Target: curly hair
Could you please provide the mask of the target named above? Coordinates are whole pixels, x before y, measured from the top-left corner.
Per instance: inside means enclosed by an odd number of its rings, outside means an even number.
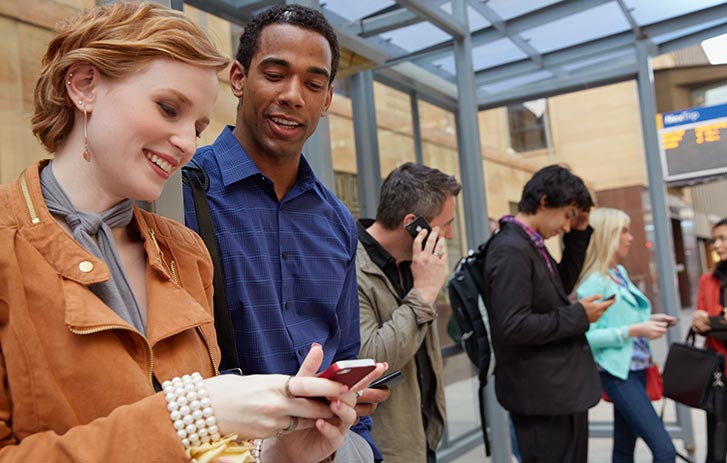
[[[399,226],[407,214],[411,213],[421,216],[430,221],[440,214],[444,203],[449,195],[457,196],[461,190],[461,184],[455,178],[436,169],[419,164],[407,162],[394,169],[386,178],[382,184],[376,219],[383,227],[390,230]]]
[[[246,26],[240,38],[236,59],[241,63],[247,73],[253,57],[258,50],[260,36],[264,28],[273,24],[287,24],[295,26],[321,34],[328,41],[332,55],[329,83],[333,82],[336,74],[340,57],[340,52],[337,37],[332,27],[321,13],[317,10],[294,4],[289,5],[276,5],[260,13]]]
[[[34,91],[34,112],[32,118],[32,131],[49,152],[55,152],[71,131],[74,120],[74,107],[65,88],[66,74],[71,66],[81,63],[94,65],[102,75],[111,79],[120,79],[143,67],[155,58],[169,58],[195,65],[213,68],[219,71],[225,68],[230,60],[219,52],[201,29],[182,13],[156,4],[148,3],[114,3],[84,11],[74,18],[60,25],[57,34],[50,42],[42,61],[41,71]]]
[[[518,206],[518,211],[530,214],[535,214],[540,204],[541,197],[545,196],[545,208],[558,208],[573,205],[584,211],[588,211],[594,205],[590,193],[581,178],[571,173],[569,169],[558,165],[551,165],[538,170],[525,185]]]

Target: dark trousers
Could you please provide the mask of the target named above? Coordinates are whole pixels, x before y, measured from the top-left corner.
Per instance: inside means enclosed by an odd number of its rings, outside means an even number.
[[[725,430],[725,425],[718,422],[717,416],[711,413],[707,413],[707,450],[706,463],[726,463],[727,447],[727,433]]]
[[[554,416],[523,415],[511,413],[518,447],[523,463],[587,463],[588,445],[588,411],[570,415]]]

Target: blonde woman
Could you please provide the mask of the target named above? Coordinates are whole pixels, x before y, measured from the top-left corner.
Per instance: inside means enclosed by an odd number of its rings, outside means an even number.
[[[614,427],[612,461],[616,463],[633,462],[636,439],[640,436],[651,449],[654,463],[670,463],[675,461],[676,453],[670,438],[646,394],[646,368],[653,364],[649,341],[664,336],[669,324],[674,322],[675,318],[662,314],[652,315],[650,301],[629,279],[626,269],[618,261],[627,256],[633,237],[630,230],[630,219],[624,211],[608,208],[598,208],[591,213],[590,223],[594,231],[587,250],[586,260],[577,289],[578,298],[600,295],[605,299],[614,296],[615,302],[602,317],[591,325],[586,335],[595,360],[598,365],[603,389],[614,402]]]
[[[269,438],[258,442],[257,451],[265,462],[316,462],[329,458],[342,443],[345,433],[356,417],[354,393],[338,383],[313,377],[324,356],[320,346],[312,345],[297,377],[281,375],[217,376],[219,356],[212,316],[212,265],[200,238],[180,224],[137,208],[134,200],[156,200],[168,178],[193,156],[197,137],[209,123],[218,88],[217,73],[229,62],[183,14],[153,4],[117,3],[87,11],[61,27],[48,46],[36,88],[32,129],[54,159],[29,166],[16,181],[0,189],[0,462],[186,462],[209,447],[240,451],[237,461],[252,461],[252,444],[233,445],[222,436],[235,433],[239,439]]]

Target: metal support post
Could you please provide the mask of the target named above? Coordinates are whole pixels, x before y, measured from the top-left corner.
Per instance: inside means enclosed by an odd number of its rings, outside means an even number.
[[[410,100],[412,121],[412,132],[415,150],[415,159],[417,164],[424,164],[423,149],[421,126],[421,122],[419,112],[419,100],[417,92],[413,92],[410,96]]]
[[[376,120],[373,85],[373,74],[371,70],[366,70],[353,75],[349,78],[357,162],[359,194],[361,217],[371,218],[375,217],[378,202],[381,183],[381,173]]]
[[[676,276],[672,246],[672,233],[666,199],[666,192],[658,145],[658,134],[656,126],[656,101],[653,86],[653,75],[647,41],[639,40],[636,44],[638,75],[637,80],[641,114],[651,207],[655,236],[659,289],[663,309],[666,314],[679,316],[680,302],[676,285]],[[683,439],[686,447],[692,457],[694,453],[694,438],[690,410],[681,404],[676,404],[676,427],[670,429],[671,436]],[[667,331],[666,339],[669,345],[680,339],[681,335],[677,327],[673,327]]]
[[[458,148],[462,183],[468,186],[462,190],[467,240],[468,247],[472,250],[489,236],[487,207],[478,119],[477,99],[472,58],[472,48],[471,37],[468,31],[462,38],[455,37],[454,50],[459,104],[456,115]],[[506,413],[497,401],[494,390],[494,381],[490,381],[485,390],[486,408],[492,446],[492,463],[511,463],[512,459],[508,418]],[[452,5],[454,18],[463,24],[469,24],[467,17],[467,0],[453,0]]]

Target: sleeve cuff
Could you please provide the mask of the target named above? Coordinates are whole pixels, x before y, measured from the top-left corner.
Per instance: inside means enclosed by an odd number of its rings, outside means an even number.
[[[404,299],[403,303],[409,306],[415,315],[417,324],[422,325],[430,322],[437,318],[437,312],[435,308],[424,300],[417,288],[412,288]]]

